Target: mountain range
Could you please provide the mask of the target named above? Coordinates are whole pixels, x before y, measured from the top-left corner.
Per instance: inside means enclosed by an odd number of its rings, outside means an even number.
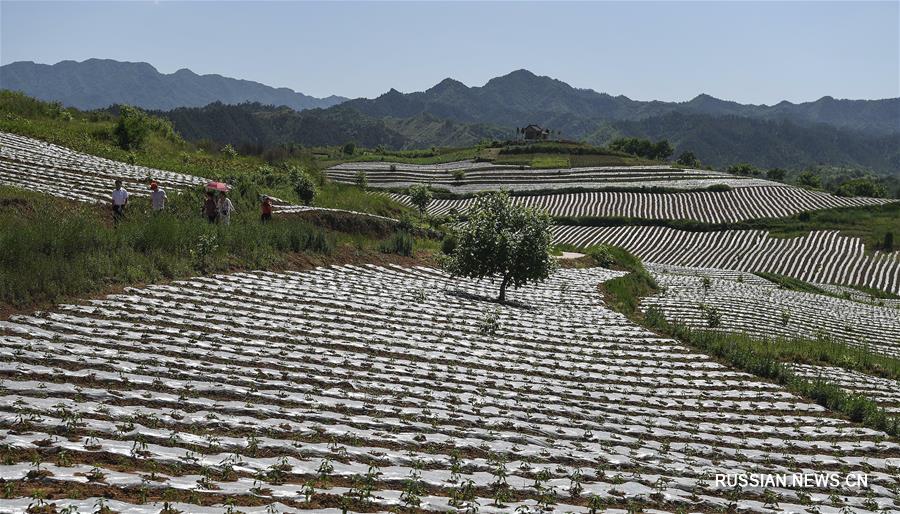
[[[64,61],[51,65],[22,61],[0,66],[0,88],[19,91],[41,100],[58,101],[67,106],[87,110],[107,107],[113,104],[126,104],[148,109],[168,110],[188,106],[204,106],[217,101],[230,104],[250,102],[287,106],[296,110],[333,106],[347,99],[337,96],[317,98],[299,93],[287,88],[275,88],[256,82],[225,77],[218,75],[199,75],[188,69],[181,69],[171,74],[160,73],[152,65],[142,62],[123,62],[106,59],[89,59],[81,62]]]
[[[404,94],[394,89],[374,99],[355,99],[342,104],[374,117],[408,117],[424,113],[461,122],[488,123],[512,127],[532,122],[556,129],[575,138],[582,138],[603,122],[624,120],[635,121],[674,112],[720,116],[730,115],[763,120],[785,120],[800,123],[820,123],[879,135],[900,133],[900,98],[877,100],[837,100],[827,96],[813,102],[795,104],[784,101],[773,106],[741,104],[702,94],[687,102],[638,101],[623,96],[613,96],[588,89],[575,88],[559,80],[535,74],[523,69],[492,79],[480,87],[469,87],[458,81],[447,78],[426,91]]]
[[[21,61],[0,67],[0,87],[86,109],[127,102],[168,118],[185,138],[259,147],[290,143],[312,146],[342,144],[351,140],[366,147],[415,148],[470,145],[484,139],[515,138],[516,128],[535,122],[554,131],[554,136],[603,145],[616,136],[631,136],[670,140],[677,152],[692,151],[706,164],[721,166],[743,161],[762,167],[850,166],[900,176],[900,98],[873,100],[846,100],[829,97],[797,104],[784,101],[771,106],[742,104],[702,94],[686,102],[641,101],[573,87],[562,81],[520,69],[473,87],[449,78],[422,92],[402,93],[394,89],[373,99],[313,98],[284,88],[276,89],[259,83],[181,70],[169,75],[161,74],[148,64],[92,59],[82,62],[66,61],[50,66]]]

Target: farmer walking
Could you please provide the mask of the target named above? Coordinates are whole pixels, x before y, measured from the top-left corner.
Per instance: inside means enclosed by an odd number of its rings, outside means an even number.
[[[218,213],[218,208],[213,191],[206,191],[206,198],[203,207],[203,212],[207,219],[209,223],[214,223],[217,221]]]
[[[266,222],[270,221],[272,217],[272,205],[271,200],[269,196],[263,196],[261,202],[261,221]]]
[[[128,200],[129,194],[122,186],[122,180],[115,180],[115,188],[112,193],[112,199],[113,221],[117,224],[124,216]]]
[[[164,190],[160,189],[157,182],[153,181],[150,183],[151,195],[151,208],[154,213],[163,211],[165,207],[167,196]]]
[[[230,225],[230,216],[234,211],[234,207],[231,201],[227,196],[227,194],[225,191],[221,191],[219,201],[219,214],[221,222],[226,225]]]

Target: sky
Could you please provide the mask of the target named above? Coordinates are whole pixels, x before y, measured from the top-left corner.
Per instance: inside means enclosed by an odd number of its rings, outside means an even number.
[[[185,67],[201,74],[214,73],[292,89],[315,96],[375,97],[393,88],[404,92],[421,91],[450,76],[470,86],[481,86],[491,78],[522,68],[568,82],[573,86],[641,100],[686,101],[701,93],[744,103],[808,102],[827,95],[837,98],[870,99],[900,97],[900,0],[881,2],[510,2],[135,2],[19,2],[0,0],[0,65],[23,60],[49,64],[92,57],[148,62],[165,74]]]

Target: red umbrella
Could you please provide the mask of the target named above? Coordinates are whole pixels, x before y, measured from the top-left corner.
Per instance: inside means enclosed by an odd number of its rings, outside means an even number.
[[[227,192],[230,190],[230,186],[223,182],[208,182],[205,189],[225,192]]]

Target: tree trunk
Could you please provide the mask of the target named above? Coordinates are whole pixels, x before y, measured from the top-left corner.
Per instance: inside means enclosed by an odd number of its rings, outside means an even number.
[[[506,289],[510,279],[509,275],[504,275],[503,279],[500,286],[498,302],[502,303],[506,302],[505,301],[505,297]]]

